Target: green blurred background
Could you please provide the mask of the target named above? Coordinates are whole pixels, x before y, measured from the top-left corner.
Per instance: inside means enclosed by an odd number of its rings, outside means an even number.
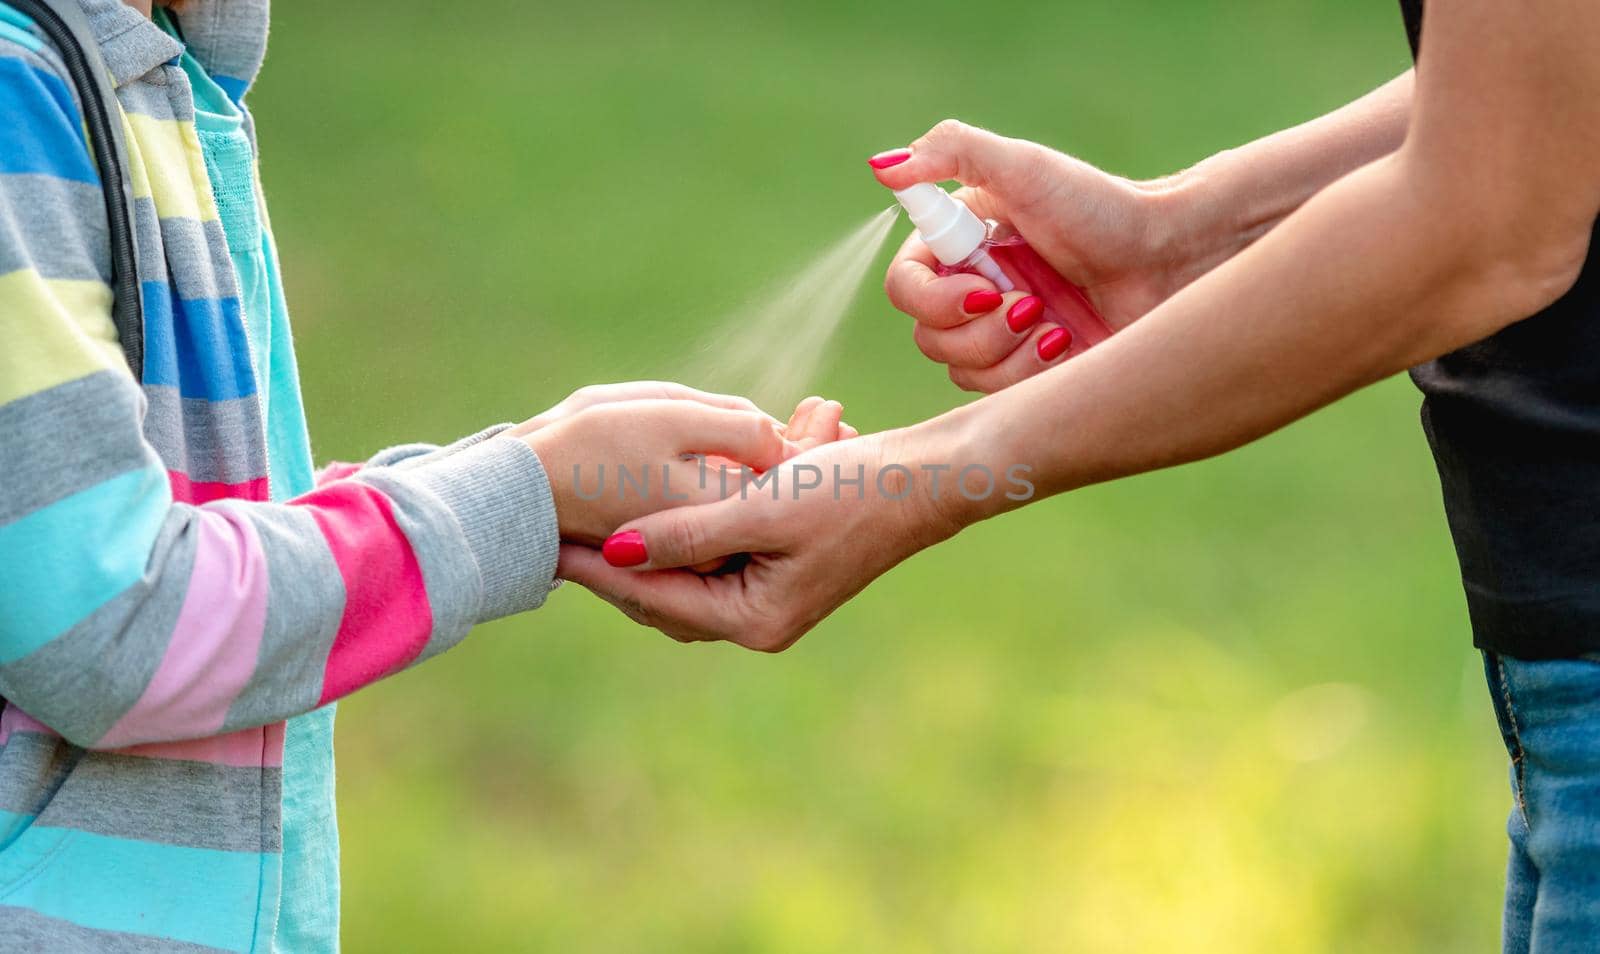
[[[1497,935],[1505,776],[1410,384],[1396,379],[1228,458],[1073,494],[978,528],[892,572],[782,657],[671,643],[573,587],[536,614],[486,627],[459,650],[350,699],[340,717],[346,944],[351,951],[444,950],[771,952],[1487,951]],[[356,459],[394,441],[441,440],[540,410],[586,382],[672,376],[712,345],[721,319],[887,203],[862,161],[949,116],[1051,143],[1130,176],[1158,175],[1345,102],[1405,68],[1408,53],[1391,0],[1108,0],[1034,5],[432,2],[278,4],[268,68],[254,94],[318,457]],[[911,423],[966,399],[911,346],[908,320],[885,305],[875,279],[863,291],[814,390],[840,400],[863,431]]]

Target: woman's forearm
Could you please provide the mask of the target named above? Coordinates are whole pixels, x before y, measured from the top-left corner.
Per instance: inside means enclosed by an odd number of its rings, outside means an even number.
[[[1600,27],[1600,7],[1573,2],[1531,19],[1494,0],[1465,0],[1430,10],[1428,69],[1419,78],[1402,148],[1332,182],[1251,246],[1196,281],[1105,343],[1066,364],[929,423],[931,441],[990,465],[1030,464],[1042,495],[1220,453],[1259,437],[1371,382],[1493,334],[1558,299],[1582,271],[1600,202],[1600,69],[1586,40]],[[1019,504],[1005,499],[956,503],[950,520],[958,525]]]
[[[1183,224],[1170,239],[1185,249],[1184,259],[1193,259],[1194,278],[1210,270],[1261,237],[1327,185],[1356,169],[1395,151],[1404,141],[1411,111],[1414,71],[1409,70],[1365,96],[1321,117],[1214,155],[1180,173],[1148,184],[1154,202],[1168,210],[1159,218]]]
[[[1369,383],[1483,337],[1553,301],[1575,276],[1588,241],[1581,215],[1570,217],[1570,227],[1538,230],[1548,241],[1508,243],[1497,234],[1530,234],[1516,222],[1475,221],[1494,212],[1460,206],[1459,194],[1425,187],[1424,160],[1402,152],[1368,165],[1328,188],[1262,240],[1191,285],[1139,322],[1077,359],[927,423],[928,439],[917,444],[942,446],[952,459],[980,462],[999,472],[1017,463],[1031,466],[1039,496],[1214,455],[1257,438]],[[966,524],[1020,504],[1000,498],[976,502],[956,499],[954,523]]]

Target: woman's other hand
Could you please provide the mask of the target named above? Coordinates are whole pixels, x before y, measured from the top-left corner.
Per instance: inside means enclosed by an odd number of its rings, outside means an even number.
[[[955,487],[956,473],[927,442],[911,445],[908,431],[870,435],[817,448],[778,467],[761,486],[711,504],[659,512],[622,525],[601,553],[587,547],[563,545],[559,575],[587,587],[639,623],[654,627],[680,641],[724,640],[765,652],[781,651],[879,575],[917,551],[957,532],[956,505],[966,503]],[[706,575],[697,568],[739,556],[722,574]]]
[[[1178,178],[1142,183],[1111,175],[1079,160],[1031,141],[1007,138],[947,119],[909,147],[873,156],[874,174],[889,189],[954,179],[966,186],[955,194],[978,215],[1010,225],[1061,275],[1080,287],[1115,330],[1127,326],[1236,250],[1210,220]],[[966,390],[993,392],[1061,362],[1062,352],[1049,347],[1050,326],[1039,321],[1043,305],[1023,288],[1002,296],[988,280],[971,274],[937,275],[937,261],[914,233],[899,250],[887,272],[885,288],[894,307],[916,318],[915,341],[926,356],[948,366],[952,381]]]

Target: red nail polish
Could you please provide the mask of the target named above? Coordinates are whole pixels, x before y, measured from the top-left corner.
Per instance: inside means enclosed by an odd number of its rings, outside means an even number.
[[[1010,330],[1015,333],[1020,333],[1032,327],[1039,319],[1043,313],[1044,307],[1042,300],[1035,296],[1030,295],[1019,300],[1008,310],[1006,318],[1007,324]]]
[[[877,170],[885,169],[899,164],[911,158],[912,153],[909,148],[900,148],[876,154],[868,159],[869,166]]]
[[[991,290],[978,290],[970,293],[963,298],[962,309],[968,315],[985,314],[999,307],[1003,300],[1003,296],[998,292]]]
[[[634,529],[614,534],[605,540],[602,547],[602,555],[609,564],[615,567],[630,567],[644,563],[647,559],[647,552],[642,534]]]
[[[1042,360],[1048,362],[1057,359],[1068,350],[1072,340],[1072,334],[1065,328],[1057,328],[1048,332],[1040,338],[1037,344],[1037,353]]]

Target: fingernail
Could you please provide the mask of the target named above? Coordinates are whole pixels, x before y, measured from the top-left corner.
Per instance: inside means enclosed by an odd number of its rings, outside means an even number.
[[[985,314],[999,307],[1003,301],[1003,297],[999,292],[991,290],[980,290],[972,292],[965,296],[962,306],[963,311],[969,315]]]
[[[911,158],[912,153],[909,148],[900,148],[879,153],[869,158],[869,166],[877,170],[885,169],[899,164]]]
[[[630,567],[644,563],[648,557],[642,533],[634,530],[615,533],[605,540],[602,547],[602,554],[607,563],[615,567]]]
[[[1035,296],[1030,295],[1019,300],[1008,310],[1006,318],[1008,327],[1015,333],[1020,333],[1033,326],[1043,313],[1044,308],[1042,300]]]
[[[1065,328],[1057,328],[1048,332],[1040,338],[1037,344],[1037,353],[1042,360],[1047,362],[1055,360],[1067,351],[1072,339],[1071,332]]]

